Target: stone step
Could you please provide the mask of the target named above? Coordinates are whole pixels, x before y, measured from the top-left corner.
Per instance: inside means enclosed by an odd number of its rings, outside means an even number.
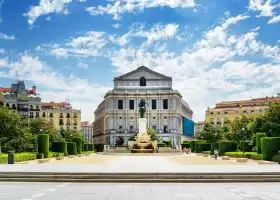
[[[105,183],[154,183],[212,183],[231,182],[233,183],[238,182],[280,182],[280,178],[265,178],[243,179],[238,178],[234,179],[62,179],[42,178],[0,178],[0,182],[75,182],[92,183],[96,182]]]

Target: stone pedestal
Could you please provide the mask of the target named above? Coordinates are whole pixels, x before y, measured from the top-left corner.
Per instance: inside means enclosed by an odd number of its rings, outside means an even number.
[[[139,118],[139,134],[143,134],[147,132],[147,119],[145,118]]]

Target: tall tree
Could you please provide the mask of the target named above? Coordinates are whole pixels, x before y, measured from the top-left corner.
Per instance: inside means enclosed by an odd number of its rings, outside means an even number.
[[[198,138],[198,139],[202,139],[207,141],[210,142],[215,142],[221,139],[222,139],[222,128],[219,126],[213,126],[212,124],[208,123],[206,123]]]

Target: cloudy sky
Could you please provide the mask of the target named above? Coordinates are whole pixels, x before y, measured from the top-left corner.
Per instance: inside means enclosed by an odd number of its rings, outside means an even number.
[[[0,86],[7,87],[18,78],[25,80],[28,87],[36,86],[44,101],[61,101],[69,99],[75,108],[82,109],[82,119],[93,121],[93,111],[101,101],[106,91],[113,87],[112,78],[134,69],[143,64],[156,71],[173,77],[174,87],[182,93],[184,99],[194,111],[194,121],[204,120],[207,107],[224,100],[236,100],[276,95],[280,90],[280,1],[273,0],[98,0],[0,0]]]

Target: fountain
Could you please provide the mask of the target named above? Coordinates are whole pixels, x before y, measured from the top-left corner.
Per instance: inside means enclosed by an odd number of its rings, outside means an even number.
[[[146,104],[147,104],[144,99],[142,99],[139,104],[139,111],[140,115],[139,122],[139,131],[135,139],[136,139],[136,145],[135,143],[131,151],[133,153],[153,153],[154,151],[154,147],[151,141],[151,139],[147,132],[147,119],[145,118],[144,117],[146,110]]]

